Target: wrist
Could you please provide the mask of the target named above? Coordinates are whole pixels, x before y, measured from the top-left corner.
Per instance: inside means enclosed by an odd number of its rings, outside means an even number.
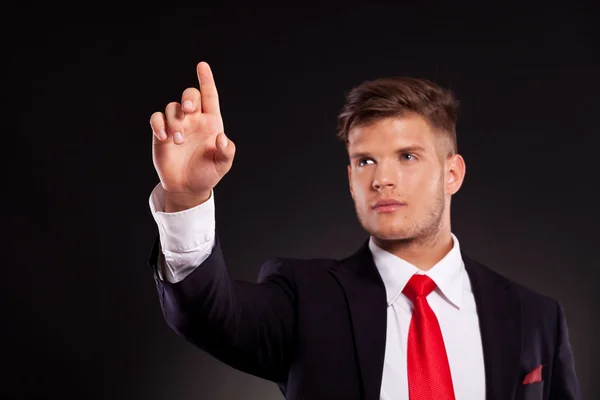
[[[164,211],[168,213],[183,211],[188,209],[193,208],[209,200],[211,195],[211,190],[197,194],[185,193],[179,193],[169,192],[165,190],[164,193]]]

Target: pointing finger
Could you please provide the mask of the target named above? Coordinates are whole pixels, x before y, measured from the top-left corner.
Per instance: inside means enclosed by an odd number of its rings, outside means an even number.
[[[210,66],[205,62],[200,62],[197,66],[197,72],[200,88],[202,107],[202,111],[205,113],[217,115],[220,113],[218,94],[213,75]]]

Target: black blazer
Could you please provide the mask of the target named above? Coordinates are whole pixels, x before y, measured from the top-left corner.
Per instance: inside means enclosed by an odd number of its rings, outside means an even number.
[[[211,256],[182,281],[174,284],[158,279],[157,262],[160,249],[158,235],[148,262],[153,269],[161,306],[167,323],[176,332],[195,345],[231,367],[278,384],[286,399],[295,400],[346,399],[379,400],[381,386],[386,336],[386,289],[371,256],[367,240],[356,253],[342,260],[277,258],[265,262],[260,271],[257,283],[233,280],[228,275],[218,237]],[[487,400],[525,399],[552,399],[561,400],[580,399],[580,391],[563,311],[558,302],[515,283],[468,257],[463,252],[462,256],[471,281],[478,312],[483,346]],[[524,375],[542,364],[542,382],[522,385]]]

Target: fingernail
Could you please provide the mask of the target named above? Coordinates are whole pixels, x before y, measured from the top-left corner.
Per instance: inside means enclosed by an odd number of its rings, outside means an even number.
[[[167,139],[167,135],[165,130],[163,129],[158,132],[158,135],[160,140],[164,140]]]
[[[183,103],[183,107],[185,110],[189,110],[189,111],[193,110],[193,104],[192,102],[188,100]]]
[[[175,132],[173,136],[173,139],[176,144],[180,144],[183,143],[183,136],[181,132]]]
[[[227,147],[228,143],[228,141],[225,135],[223,134],[221,137],[220,141],[222,146],[225,147]]]

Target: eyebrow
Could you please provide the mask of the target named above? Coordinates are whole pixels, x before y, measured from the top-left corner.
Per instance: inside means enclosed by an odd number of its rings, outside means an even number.
[[[407,146],[397,149],[395,153],[398,154],[402,154],[414,152],[425,152],[425,148],[419,145],[410,145],[412,146]],[[365,158],[370,158],[372,157],[370,153],[366,152],[362,152],[358,151],[360,152],[354,152],[350,154],[350,159]]]

